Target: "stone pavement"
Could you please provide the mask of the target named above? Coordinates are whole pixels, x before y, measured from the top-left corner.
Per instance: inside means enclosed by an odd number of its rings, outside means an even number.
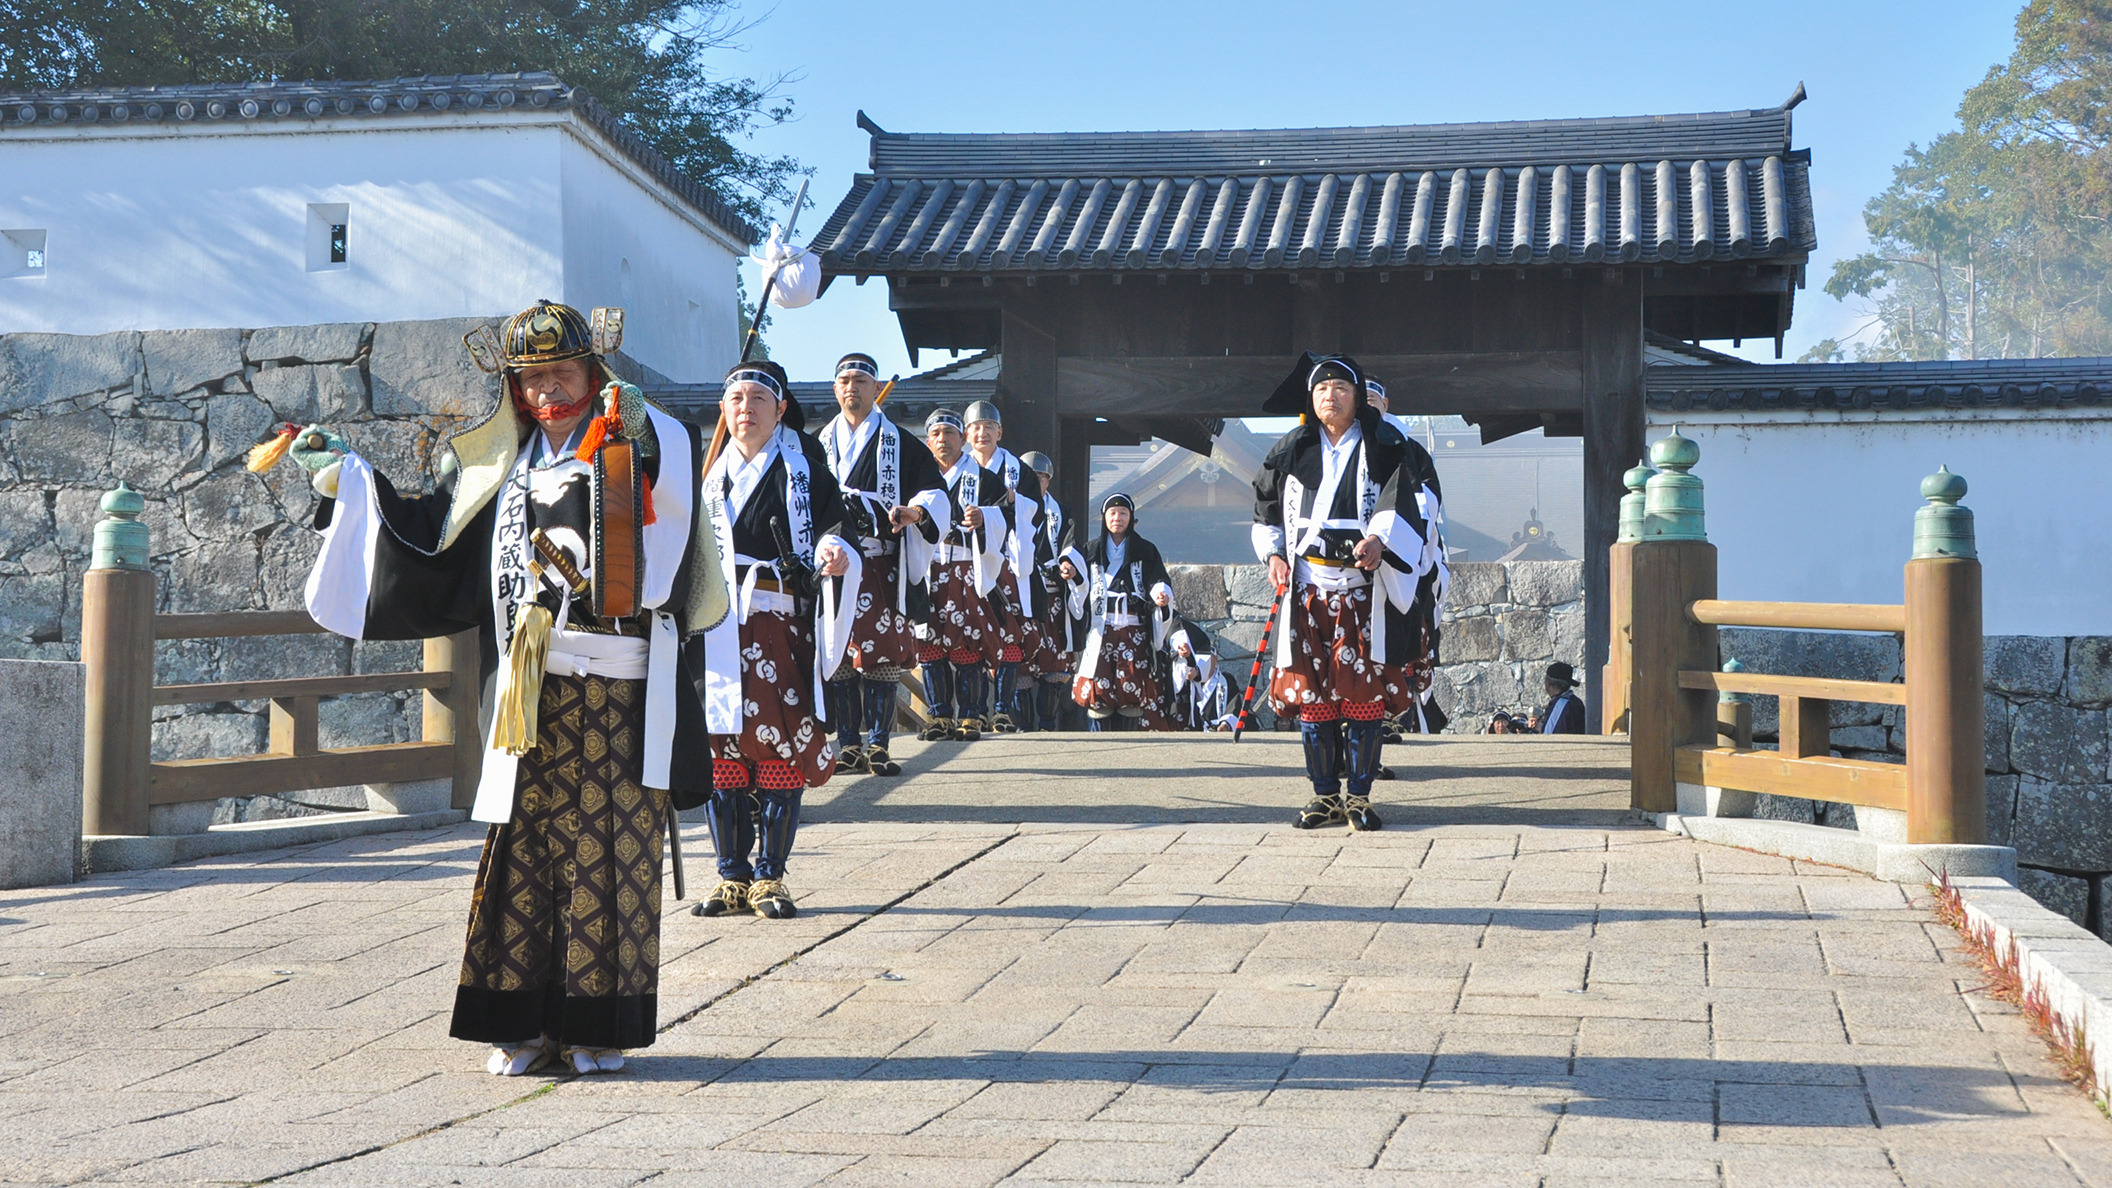
[[[1221,757],[1185,743],[1201,776],[1179,779],[1180,755],[1121,740],[1070,744],[1131,751],[1140,778],[1108,782],[1098,821],[1016,824],[1018,791],[985,785],[981,767],[1015,740],[917,754],[923,775],[882,792],[869,777],[825,788],[791,871],[805,911],[796,922],[665,918],[661,1040],[616,1077],[498,1079],[480,1072],[483,1051],[444,1037],[478,830],[370,838],[0,896],[0,1182],[567,1185],[1135,1183],[1613,1185],[2112,1185],[2112,1124],[2057,1077],[2016,1013],[1978,996],[1953,934],[1899,888],[1851,873],[1692,842],[1621,820],[1604,787],[1620,783],[1617,748],[1490,741],[1389,748],[1388,761],[1508,790],[1517,822],[1436,823],[1505,807],[1493,793],[1477,808],[1450,776],[1384,789],[1402,824],[1379,834],[1302,833],[1281,825],[1287,779],[1235,781],[1207,773]],[[1254,762],[1281,769],[1296,756],[1288,738],[1256,739]],[[708,882],[708,841],[689,826],[693,888]],[[1164,812],[1209,817],[1203,824],[1122,821]],[[1545,756],[1556,774],[1535,787],[1530,760]],[[1040,817],[1070,811],[1048,788]],[[1053,762],[1045,780],[1090,780]]]

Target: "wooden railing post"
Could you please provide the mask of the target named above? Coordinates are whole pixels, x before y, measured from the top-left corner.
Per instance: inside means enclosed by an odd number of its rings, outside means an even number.
[[[106,517],[95,526],[91,567],[83,579],[81,655],[86,671],[84,738],[83,833],[91,835],[146,835],[149,831],[152,693],[154,682],[154,618],[156,582],[149,566],[149,532],[138,518],[145,508],[145,499],[122,482],[100,501]]]
[[[1632,808],[1648,812],[1677,811],[1676,750],[1683,746],[1713,746],[1716,734],[1715,699],[1709,691],[1681,688],[1680,669],[1715,671],[1718,667],[1716,628],[1693,621],[1686,611],[1692,601],[1717,597],[1717,556],[1705,537],[1701,481],[1686,472],[1700,459],[1698,446],[1675,431],[1650,446],[1650,458],[1660,471],[1646,482],[1644,535],[1633,547],[1632,701],[1629,713]]]
[[[1641,461],[1623,476],[1629,493],[1621,499],[1617,541],[1610,549],[1608,593],[1609,640],[1608,659],[1602,675],[1601,733],[1627,733],[1631,697],[1633,601],[1633,546],[1641,537],[1645,520],[1645,485],[1652,471]]]
[[[1916,512],[1913,555],[1905,567],[1906,635],[1904,653],[1908,786],[1908,839],[1910,843],[1986,844],[1982,602],[1982,576],[1975,545],[1972,512],[1957,505],[1968,489],[1964,479],[1941,469],[1921,483],[1921,493],[1930,503]]]
[[[473,807],[481,766],[483,748],[479,722],[481,679],[478,634],[474,629],[451,636],[424,640],[424,669],[429,672],[448,671],[452,677],[445,691],[427,691],[424,696],[422,738],[428,742],[453,742],[452,790],[451,805],[461,810]]]

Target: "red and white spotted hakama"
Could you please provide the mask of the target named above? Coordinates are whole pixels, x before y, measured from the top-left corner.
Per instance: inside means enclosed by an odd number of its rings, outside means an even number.
[[[742,731],[738,734],[710,734],[711,758],[741,762],[758,769],[770,768],[781,772],[786,764],[811,788],[826,784],[835,771],[832,737],[816,715],[820,707],[813,703],[813,670],[816,645],[811,622],[785,613],[756,609],[741,627]]]
[[[1293,716],[1306,708],[1338,704],[1383,704],[1385,714],[1399,713],[1414,703],[1414,665],[1389,665],[1369,657],[1369,630],[1376,591],[1371,585],[1331,591],[1309,583],[1301,584],[1290,607],[1292,662],[1288,668],[1272,668],[1269,695],[1278,715]]]

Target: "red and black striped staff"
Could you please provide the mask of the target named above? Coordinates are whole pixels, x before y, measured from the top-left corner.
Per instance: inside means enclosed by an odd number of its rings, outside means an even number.
[[[1257,647],[1254,664],[1244,696],[1241,710],[1233,732],[1235,744],[1248,724],[1256,688],[1268,654],[1269,642],[1282,607],[1287,586],[1279,586]]]

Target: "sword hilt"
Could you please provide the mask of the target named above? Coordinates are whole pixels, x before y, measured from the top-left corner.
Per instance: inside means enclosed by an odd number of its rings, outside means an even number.
[[[545,562],[563,578],[572,594],[583,595],[588,589],[589,583],[573,562],[549,537],[543,529],[537,528],[530,533],[530,542]]]

